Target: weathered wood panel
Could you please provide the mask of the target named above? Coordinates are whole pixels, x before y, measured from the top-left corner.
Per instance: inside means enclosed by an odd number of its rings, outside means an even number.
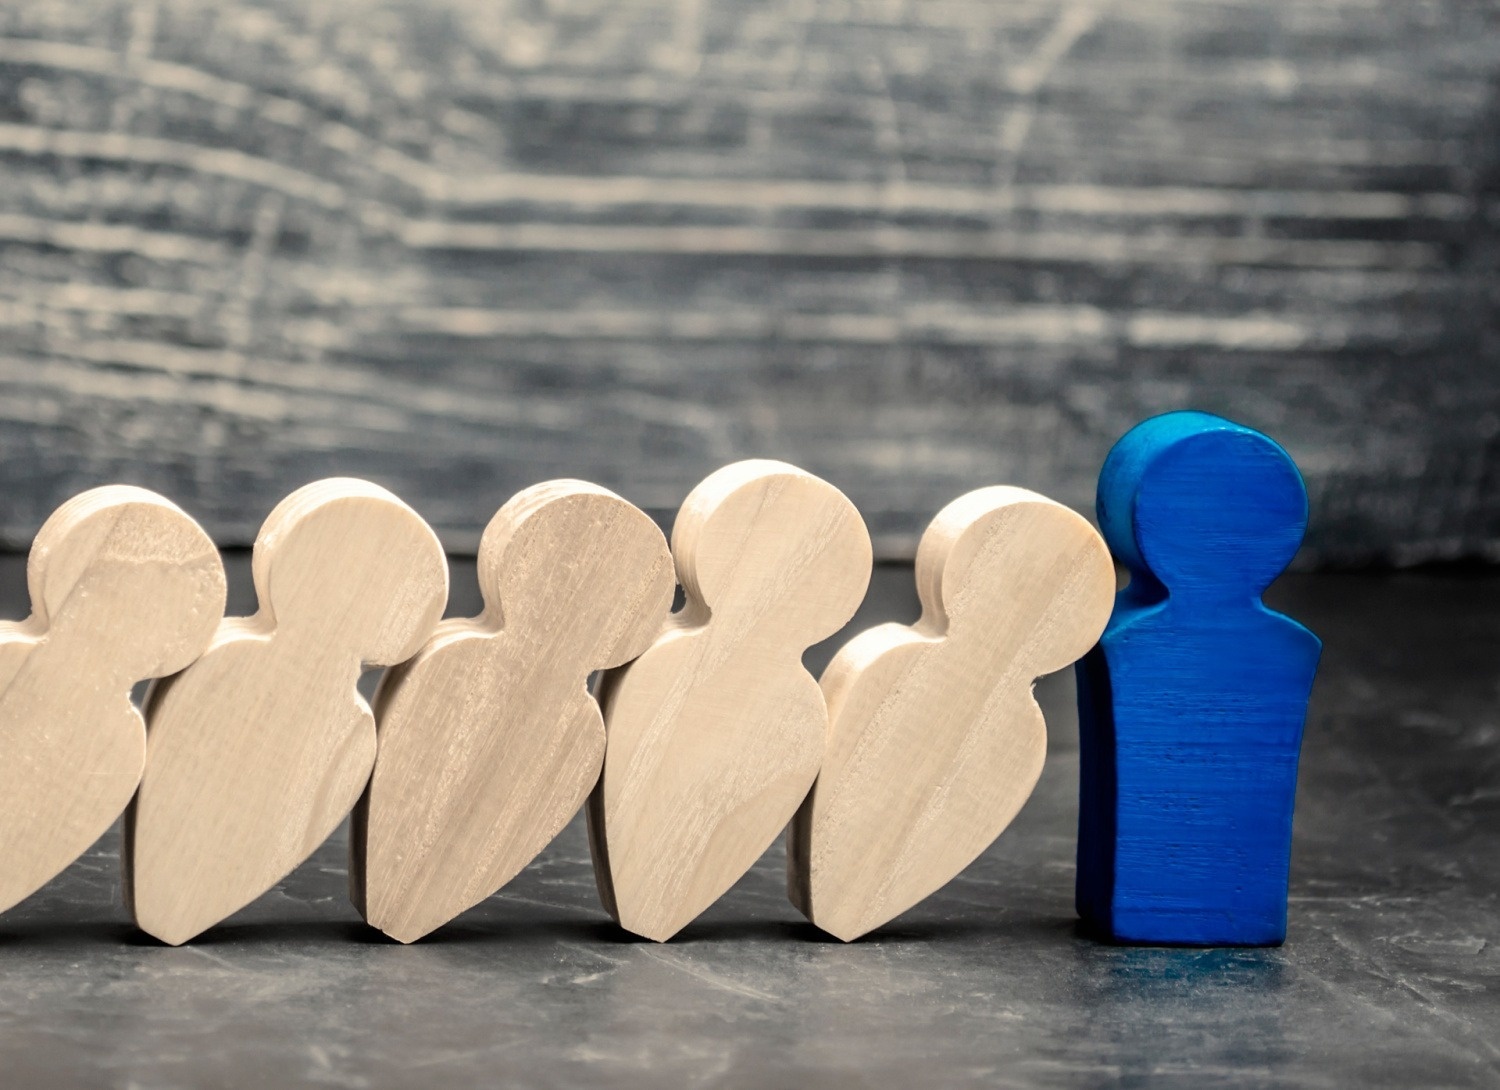
[[[395,488],[463,548],[504,498],[524,484],[561,473],[600,480],[659,513],[672,510],[693,482],[725,460],[759,452],[794,460],[838,483],[862,506],[886,552],[908,550],[925,519],[959,490],[999,480],[1027,484],[1087,510],[1104,450],[1141,415],[1187,404],[1229,414],[1285,440],[1311,479],[1314,555],[1335,562],[1500,552],[1500,5],[1462,0],[1142,0],[1138,3],[929,0],[402,0],[383,3],[16,1],[0,11],[0,539],[19,544],[67,493],[109,479],[165,490],[228,542],[244,542],[277,497],[320,473],[363,473]]]

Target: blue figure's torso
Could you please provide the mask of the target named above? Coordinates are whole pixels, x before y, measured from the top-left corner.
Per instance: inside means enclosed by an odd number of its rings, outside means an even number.
[[[1268,944],[1283,940],[1292,814],[1305,713],[1321,646],[1316,636],[1294,621],[1253,602],[1176,609],[1172,600],[1135,603],[1126,589],[1100,643],[1078,667],[1085,768],[1086,824],[1080,830],[1079,911],[1090,923],[1125,941]]]

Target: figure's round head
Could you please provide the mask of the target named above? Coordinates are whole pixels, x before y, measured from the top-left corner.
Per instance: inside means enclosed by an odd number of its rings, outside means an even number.
[[[28,565],[28,578],[35,614],[60,639],[90,639],[107,643],[119,677],[135,680],[172,674],[190,665],[206,645],[222,618],[227,593],[224,573],[217,549],[200,526],[171,502],[147,489],[119,485],[92,489],[68,501],[47,520],[34,541]]]
[[[1101,537],[1081,515],[1045,496],[1014,486],[992,486],[964,494],[942,510],[925,531],[916,558],[916,575],[925,618],[934,611],[945,619],[948,635],[964,640],[978,638],[1027,664],[1037,676],[1073,663],[1093,645],[1109,618],[1114,599],[1114,568]]]
[[[871,575],[872,547],[866,526],[852,502],[832,484],[786,463],[768,460],[747,460],[721,468],[694,488],[682,506],[673,529],[672,546],[680,580],[691,603],[705,605],[716,614],[737,614],[726,623],[752,623],[773,610],[789,645],[803,638],[806,647],[836,632],[852,616],[862,600]]]
[[[1295,464],[1280,445],[1260,432],[1203,412],[1174,412],[1143,422],[1124,436],[1108,455],[1099,482],[1098,509],[1099,524],[1112,551],[1137,575],[1148,572],[1170,590],[1234,597],[1259,593],[1284,570],[1301,544],[1308,517],[1307,491]]]
[[[363,480],[334,478],[303,486],[280,503],[264,523],[252,554],[255,583],[262,609],[271,611],[278,630],[303,632],[313,638],[345,641],[351,654],[370,665],[390,665],[407,659],[418,650],[441,615],[446,602],[448,582],[446,558],[438,538],[418,514],[387,490]]]
[[[523,639],[543,639],[546,632],[561,629],[568,641],[565,650],[587,670],[613,668],[644,652],[670,609],[677,578],[663,533],[645,513],[605,488],[577,480],[556,480],[522,490],[499,510],[486,529],[478,553],[479,581],[489,612],[497,613],[506,628],[518,632]]]

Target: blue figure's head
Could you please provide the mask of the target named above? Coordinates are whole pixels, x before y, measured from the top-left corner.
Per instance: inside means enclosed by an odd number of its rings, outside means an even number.
[[[1100,478],[1096,508],[1102,532],[1113,553],[1131,570],[1132,580],[1153,579],[1173,593],[1200,598],[1232,599],[1258,595],[1284,570],[1302,542],[1308,515],[1307,492],[1295,463],[1278,443],[1257,431],[1207,413],[1186,411],[1165,414],[1145,421],[1123,436],[1107,456]]]

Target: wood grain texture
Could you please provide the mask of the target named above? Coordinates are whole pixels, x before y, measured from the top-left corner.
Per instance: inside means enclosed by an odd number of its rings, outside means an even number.
[[[1023,483],[1085,510],[1108,446],[1141,418],[1172,408],[1203,407],[1278,434],[1306,471],[1313,506],[1308,559],[1338,561],[1500,554],[1500,152],[1500,19],[1490,3],[1374,4],[1364,0],[1151,0],[1141,2],[628,0],[541,5],[514,0],[83,0],[0,10],[0,345],[0,536],[18,547],[65,496],[106,480],[148,485],[197,512],[220,543],[250,543],[259,512],[302,481],[331,474],[374,478],[410,498],[453,548],[474,549],[485,518],[521,487],[556,476],[598,480],[664,520],[707,468],[749,455],[786,458],[838,484],[864,512],[882,554],[909,556],[936,501],[999,480]]]
[[[375,719],[355,687],[363,666],[398,664],[418,651],[440,619],[447,593],[447,563],[437,537],[415,512],[383,488],[360,480],[330,479],[303,486],[276,506],[261,529],[251,561],[260,610],[252,617],[223,619],[206,652],[187,669],[156,684],[147,695],[147,767],[127,818],[125,849],[127,899],[139,927],[168,944],[184,943],[266,892],[314,851],[350,812],[366,786],[376,755]]]
[[[351,843],[351,890],[366,921],[404,943],[420,938],[500,889],[555,837],[581,807],[600,777],[606,742],[601,711],[586,686],[593,671],[621,666],[647,649],[668,615],[677,581],[671,555],[661,531],[638,509],[603,488],[577,481],[552,481],[527,489],[502,507],[489,524],[479,550],[479,583],[487,605],[481,617],[444,622],[415,657],[385,673],[376,697],[379,749],[370,786],[355,814]]]
[[[1103,540],[1083,517],[1044,496],[1016,487],[992,486],[959,497],[940,512],[921,538],[915,572],[923,613],[915,625],[885,624],[860,633],[837,653],[820,679],[831,717],[827,747],[817,782],[788,830],[788,891],[793,902],[814,924],[847,942],[879,927],[939,889],[977,858],[1004,831],[1029,797],[1042,770],[1047,748],[1046,724],[1032,692],[1037,677],[1070,665],[1094,645],[1109,618],[1115,587],[1114,568]]]
[[[587,808],[595,874],[605,906],[625,930],[659,941],[668,940],[709,906],[754,864],[790,821],[815,780],[824,752],[829,713],[816,681],[801,663],[805,649],[838,631],[857,610],[870,578],[872,555],[868,532],[850,500],[826,482],[785,463],[752,459],[721,468],[688,495],[673,527],[672,552],[686,601],[640,657],[601,681],[607,741],[603,773]]]
[[[218,553],[204,531],[177,507],[158,495],[129,486],[104,486],[74,497],[48,519],[32,544],[27,573],[33,611],[27,621],[0,625],[0,912],[31,894],[86,850],[115,822],[136,791],[146,758],[146,728],[129,695],[135,682],[181,671],[205,649],[225,608],[226,581]]]
[[[1145,422],[1123,437],[1106,461],[1099,483],[1098,518],[1109,546],[1130,571],[1131,582],[1119,594],[1105,634],[1078,668],[1081,754],[1077,908],[1087,927],[1103,937],[1128,942],[1216,945],[1273,945],[1285,939],[1293,811],[1303,727],[1322,644],[1307,628],[1262,604],[1261,595],[1297,552],[1307,520],[1307,497],[1296,466],[1281,447],[1265,435],[1205,413],[1170,413]]]

